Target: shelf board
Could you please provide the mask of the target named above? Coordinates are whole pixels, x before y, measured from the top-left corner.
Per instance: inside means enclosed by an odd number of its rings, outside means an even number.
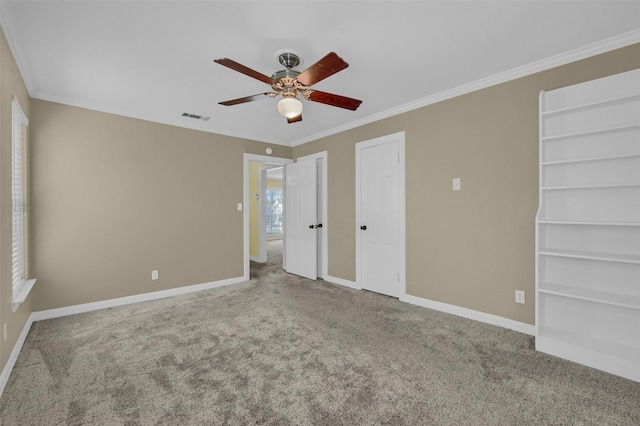
[[[538,252],[539,255],[559,257],[563,257],[581,259],[625,263],[640,264],[640,255],[617,254],[572,250],[550,249],[540,249]]]
[[[550,166],[576,163],[593,162],[611,160],[627,159],[640,157],[640,153],[634,153],[632,154],[626,154],[620,155],[606,156],[586,158],[576,159],[558,160],[542,162],[541,165],[544,166]]]
[[[617,102],[621,102],[634,99],[635,98],[640,98],[640,93],[636,93],[638,94],[627,95],[619,97],[613,98],[587,103],[546,111],[541,112],[541,116],[545,117],[547,116],[559,114],[566,112],[573,112],[581,110],[599,106],[604,106],[608,104],[612,104]]]
[[[537,221],[540,224],[570,225],[600,226],[621,226],[636,227],[640,227],[640,222],[632,222],[610,221],[591,221],[569,220],[549,220],[541,219]]]
[[[560,186],[556,186],[542,187],[541,189],[544,191],[567,190],[586,189],[598,189],[621,188],[627,188],[640,187],[640,183],[633,183],[629,184],[612,184],[590,185],[582,185]]]
[[[587,289],[571,286],[543,282],[539,284],[538,292],[542,293],[556,295],[571,298],[584,300],[597,303],[602,303],[632,309],[640,310],[640,296],[620,294],[597,290]]]
[[[615,341],[603,339],[555,327],[547,326],[543,325],[539,327],[538,336],[591,350],[595,352],[606,354],[616,357],[625,359],[637,362],[640,357],[640,346],[636,346]]]
[[[553,141],[584,136],[593,135],[603,133],[615,132],[635,129],[636,128],[640,128],[640,124],[636,124],[626,125],[600,129],[596,129],[587,131],[577,132],[565,134],[541,137],[541,141]]]

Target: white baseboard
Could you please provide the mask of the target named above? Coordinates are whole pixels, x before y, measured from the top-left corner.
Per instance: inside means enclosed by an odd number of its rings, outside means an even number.
[[[33,314],[31,314],[24,326],[22,331],[8,359],[0,376],[0,396],[1,396],[8,381],[11,373],[14,367],[17,360],[19,354],[22,348],[27,336],[33,323]]]
[[[54,309],[47,310],[43,311],[33,312],[32,317],[33,321],[37,321],[55,318],[102,309],[118,306],[160,299],[183,294],[215,288],[228,285],[248,281],[243,277],[237,277],[228,279],[206,283],[174,288],[165,290],[118,298]]]
[[[244,276],[229,279],[136,295],[43,311],[33,312],[26,323],[0,376],[0,396],[4,389],[33,322],[113,307],[159,299],[228,285],[247,281]],[[535,335],[535,326],[528,324],[493,315],[457,306],[409,295],[400,296],[400,301],[444,312],[509,329],[530,335]],[[355,282],[331,276],[326,276],[325,281],[358,290],[362,290]],[[621,374],[611,371],[614,374]]]
[[[361,288],[356,282],[347,280],[340,278],[327,275],[324,279],[325,281],[344,286],[354,289],[359,290],[361,290]]]
[[[512,330],[529,335],[535,336],[535,326],[530,324],[523,323],[506,318],[466,308],[448,304],[410,295],[405,295],[400,297],[401,301],[412,304],[444,312],[466,318]]]
[[[33,322],[97,310],[112,307],[160,299],[183,294],[210,289],[247,281],[244,276],[229,279],[194,285],[147,293],[119,298],[48,310],[35,312],[32,312],[23,329],[0,376],[0,396],[1,396],[7,383],[16,361],[25,341]]]
[[[528,335],[535,336],[535,326],[506,318],[470,309],[409,295],[401,295],[398,300],[408,303],[448,313],[462,317],[493,325],[523,333]],[[326,276],[325,281],[359,290],[363,289],[355,282],[331,276]]]

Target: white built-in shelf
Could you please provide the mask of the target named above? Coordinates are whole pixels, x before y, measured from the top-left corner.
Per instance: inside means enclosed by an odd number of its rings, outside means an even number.
[[[546,326],[541,328],[540,333],[546,338],[555,340],[567,344],[577,346],[591,350],[595,352],[606,354],[610,354],[614,357],[635,361],[640,360],[640,342],[622,342],[598,338],[590,335],[564,330],[560,328]]]
[[[640,310],[640,297],[631,295],[612,293],[606,291],[596,290],[571,286],[543,282],[540,283],[539,292],[549,294],[601,303],[632,309]]]
[[[596,226],[619,226],[636,227],[640,227],[640,222],[609,221],[590,221],[582,220],[584,221],[576,220],[549,220],[541,219],[537,221],[540,224],[565,225],[573,225]]]
[[[626,184],[612,184],[590,185],[582,185],[560,186],[544,187],[540,188],[544,191],[565,190],[591,189],[604,189],[625,188],[629,188],[640,187],[640,183],[628,183]]]
[[[578,137],[598,134],[609,133],[628,130],[636,129],[640,129],[640,124],[629,124],[631,125],[614,126],[614,127],[595,129],[586,131],[563,134],[557,135],[545,136],[541,138],[542,141],[547,142]]]
[[[606,156],[586,158],[573,159],[550,161],[542,162],[541,165],[544,166],[552,166],[556,165],[577,163],[592,162],[612,160],[628,159],[632,158],[636,158],[640,157],[640,153],[635,153],[631,154],[617,155],[610,156]]]
[[[586,82],[540,94],[539,188],[540,203],[536,218],[536,349],[640,382],[640,92],[640,69]]]
[[[547,117],[553,115],[570,112],[574,112],[595,107],[599,107],[620,102],[622,102],[635,99],[640,98],[640,93],[636,93],[619,97],[601,100],[593,102],[576,105],[545,111],[541,113],[541,117]]]
[[[609,253],[602,253],[585,251],[554,249],[548,249],[540,248],[538,254],[545,256],[566,257],[571,258],[592,260],[623,263],[640,264],[640,255],[619,254]]]

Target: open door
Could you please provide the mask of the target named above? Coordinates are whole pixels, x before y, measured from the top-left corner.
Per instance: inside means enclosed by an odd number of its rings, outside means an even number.
[[[286,259],[285,263],[287,272],[305,277],[313,280],[317,279],[317,161],[314,159],[301,161],[286,165],[285,176],[286,180],[285,189],[285,229]]]

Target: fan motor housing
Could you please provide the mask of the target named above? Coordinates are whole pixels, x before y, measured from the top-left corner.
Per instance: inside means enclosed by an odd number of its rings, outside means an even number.
[[[302,73],[299,72],[291,69],[285,69],[275,72],[271,77],[271,78],[277,81],[283,78],[295,78]]]
[[[291,52],[283,52],[278,55],[278,60],[281,64],[287,68],[293,68],[301,64],[301,61],[299,55]]]
[[[297,66],[301,63],[300,57],[296,54],[291,52],[283,52],[278,54],[278,60],[280,64],[286,67],[286,69],[278,71],[272,74],[271,78],[277,81],[279,81],[284,78],[289,78],[294,79],[302,73],[291,69]]]

